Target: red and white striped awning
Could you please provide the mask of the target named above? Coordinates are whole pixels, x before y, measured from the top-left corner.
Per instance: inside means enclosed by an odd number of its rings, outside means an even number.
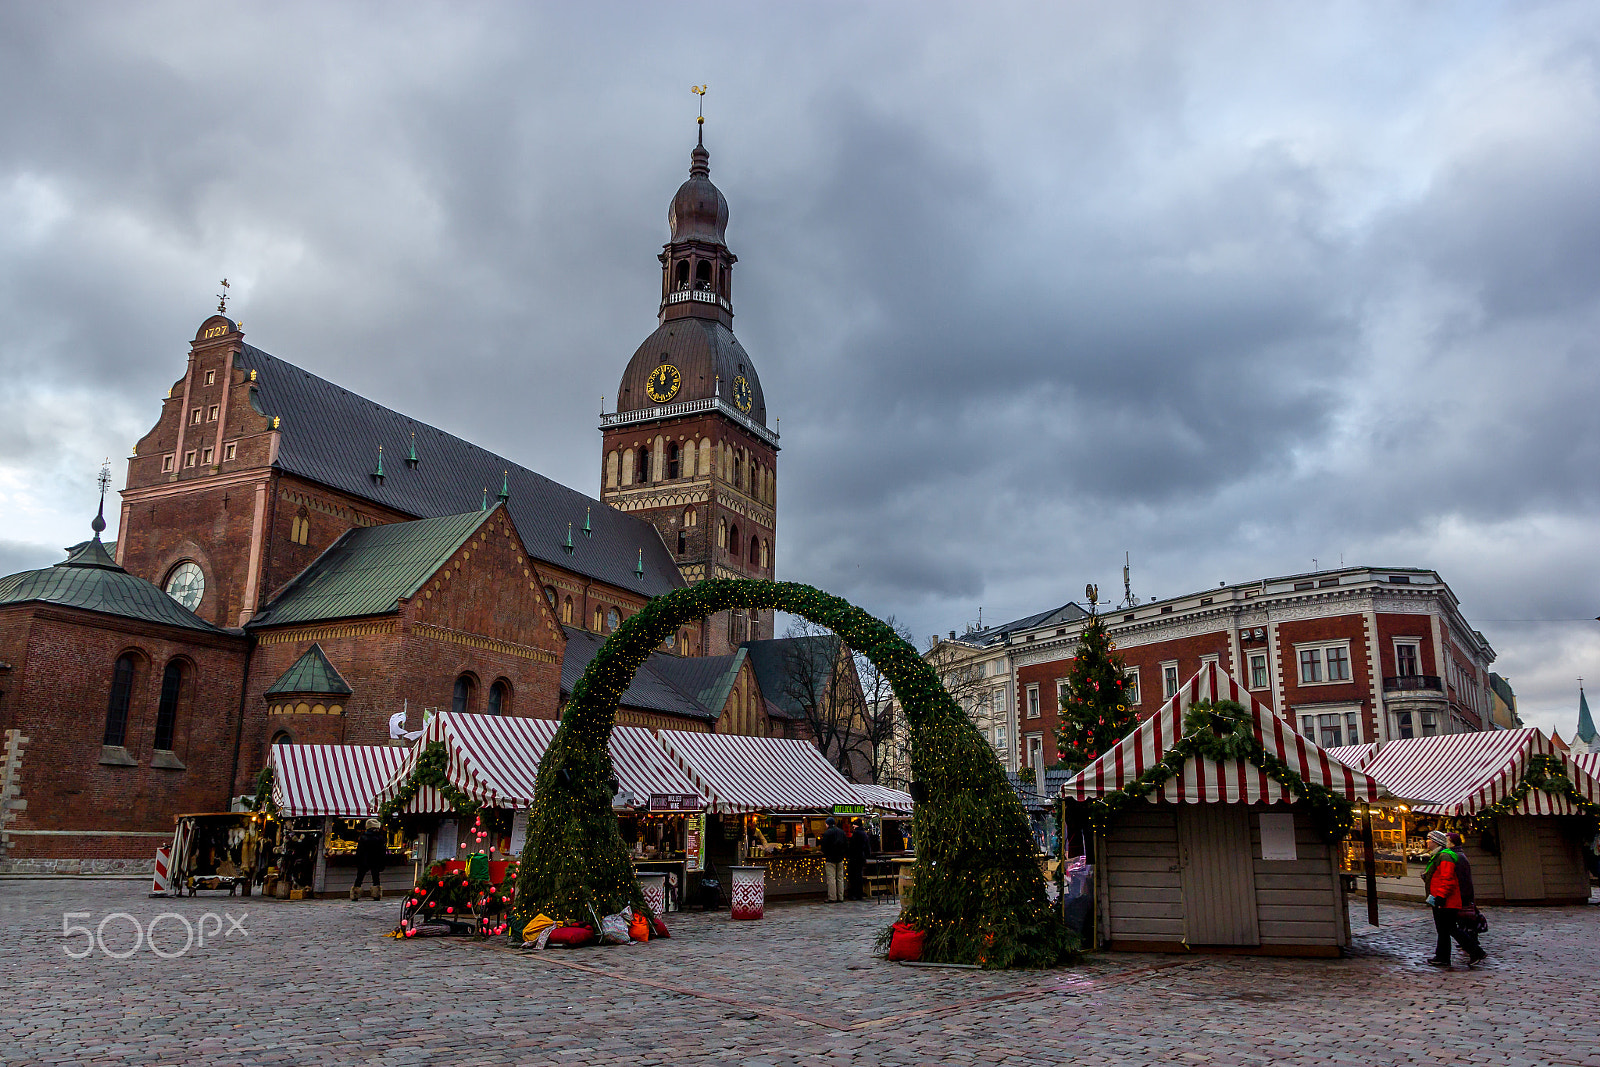
[[[441,713],[432,719],[402,765],[387,779],[378,801],[396,796],[429,744],[442,741],[448,753],[446,773],[451,784],[482,806],[515,809],[532,806],[539,765],[560,724],[556,720],[502,716]],[[622,788],[618,802],[645,804],[651,794],[698,795],[693,783],[676,768],[647,729],[617,726],[613,731],[610,749],[614,773]],[[419,791],[407,811],[434,813],[450,812],[451,805],[432,789]]]
[[[881,812],[899,814],[910,814],[912,810],[912,798],[908,792],[874,785],[856,784],[852,788],[861,798],[863,804],[867,807]]]
[[[1592,778],[1600,778],[1600,753],[1591,753],[1587,754],[1573,754],[1571,758],[1574,764],[1582,771]]]
[[[1284,762],[1308,782],[1322,786],[1353,801],[1378,799],[1386,793],[1372,777],[1339,762],[1265,705],[1216,664],[1207,664],[1152,716],[1062,787],[1061,794],[1068,799],[1093,800],[1129,785],[1164,756],[1183,736],[1183,716],[1194,702],[1209,699],[1231,699],[1242,705],[1253,719],[1253,732],[1266,752]],[[1247,762],[1189,758],[1179,773],[1145,797],[1152,802],[1292,803],[1296,798],[1290,790]]]
[[[1377,754],[1380,746],[1376,743],[1365,743],[1352,745],[1328,747],[1325,751],[1331,756],[1346,766],[1359,770],[1365,770],[1367,766]]]
[[[408,749],[386,746],[281,744],[272,746],[269,761],[273,774],[272,795],[281,815],[292,817],[329,815],[348,817],[360,817],[375,814],[380,803],[375,797],[407,756]]]
[[[1548,755],[1563,759],[1569,777],[1580,794],[1594,803],[1600,803],[1600,781],[1571,757],[1559,752],[1538,729],[1529,728],[1451,734],[1386,742],[1365,769],[1396,796],[1414,801],[1414,810],[1441,815],[1469,815],[1503,800],[1522,781],[1532,756]],[[1520,814],[1577,814],[1577,809],[1568,799],[1533,788],[1515,810]]]
[[[836,806],[858,806],[866,803],[849,781],[834,768],[811,743],[799,740],[663,731],[655,732],[661,744],[710,802],[710,810],[723,813],[762,812],[812,813],[833,811]]]

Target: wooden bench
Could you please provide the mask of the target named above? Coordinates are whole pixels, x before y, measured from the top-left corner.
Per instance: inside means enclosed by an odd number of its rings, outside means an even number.
[[[896,875],[890,874],[864,876],[864,881],[868,897],[880,902],[887,898],[898,897],[898,880]]]

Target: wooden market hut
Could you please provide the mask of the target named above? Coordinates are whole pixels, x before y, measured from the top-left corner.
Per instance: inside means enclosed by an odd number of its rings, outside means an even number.
[[[1248,762],[1190,756],[1177,774],[1144,796],[1123,805],[1093,837],[1098,941],[1114,950],[1183,952],[1194,950],[1267,955],[1338,956],[1350,943],[1346,890],[1338,873],[1337,845],[1325,835],[1310,805],[1286,786]],[[1214,664],[1208,664],[1146,721],[1061,788],[1068,801],[1091,803],[1134,783],[1184,739],[1184,717],[1195,701],[1230,698],[1245,707],[1244,719],[1265,751],[1304,778],[1354,803],[1377,800],[1383,791],[1372,778],[1338,763]]]
[[[1404,878],[1380,878],[1379,887],[1385,894],[1420,899],[1425,896],[1420,877],[1426,828],[1445,827],[1461,831],[1478,902],[1489,904],[1579,904],[1589,900],[1589,878],[1583,863],[1582,845],[1594,835],[1594,817],[1600,810],[1600,780],[1582,759],[1560,749],[1538,729],[1528,728],[1439,735],[1351,747],[1363,769],[1395,796],[1410,802],[1408,850],[1415,858]],[[1537,781],[1557,767],[1574,791],[1573,797],[1525,782],[1531,771]]]
[[[286,832],[305,834],[313,840],[316,853],[312,892],[342,895],[355,883],[354,848],[365,819],[378,813],[377,793],[405,759],[408,751],[399,747],[325,744],[279,744],[271,747],[268,764],[272,777],[271,798]],[[391,863],[405,860],[406,841],[396,830],[391,832],[389,844]],[[401,889],[409,886],[408,875],[393,881]]]

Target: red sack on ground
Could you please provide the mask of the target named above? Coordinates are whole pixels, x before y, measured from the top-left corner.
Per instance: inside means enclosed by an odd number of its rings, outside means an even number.
[[[551,932],[547,944],[571,947],[582,945],[587,943],[595,937],[594,930],[587,926],[560,926]]]
[[[921,959],[925,932],[918,930],[903,922],[895,922],[892,927],[891,941],[887,958],[891,961],[916,961]]]
[[[663,920],[658,916],[651,918],[651,928],[652,936],[656,938],[670,938],[670,934],[667,926]]]
[[[651,928],[649,920],[643,913],[635,913],[629,921],[629,937],[636,942],[648,942],[651,935]]]

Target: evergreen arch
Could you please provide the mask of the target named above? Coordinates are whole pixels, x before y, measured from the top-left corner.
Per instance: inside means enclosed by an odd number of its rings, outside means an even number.
[[[540,766],[514,904],[515,930],[538,912],[571,919],[611,913],[641,902],[629,857],[612,812],[612,770],[608,748],[617,702],[646,658],[686,622],[728,610],[777,609],[827,627],[886,674],[909,722],[912,773],[924,792],[912,816],[917,852],[914,889],[904,908],[905,919],[927,932],[923,958],[947,962],[976,962],[995,967],[1052,966],[1076,945],[1047,901],[1027,819],[990,746],[942,686],[935,672],[890,626],[840,598],[797,583],[717,579],[657,597],[606,640],[574,688],[557,733]]]

